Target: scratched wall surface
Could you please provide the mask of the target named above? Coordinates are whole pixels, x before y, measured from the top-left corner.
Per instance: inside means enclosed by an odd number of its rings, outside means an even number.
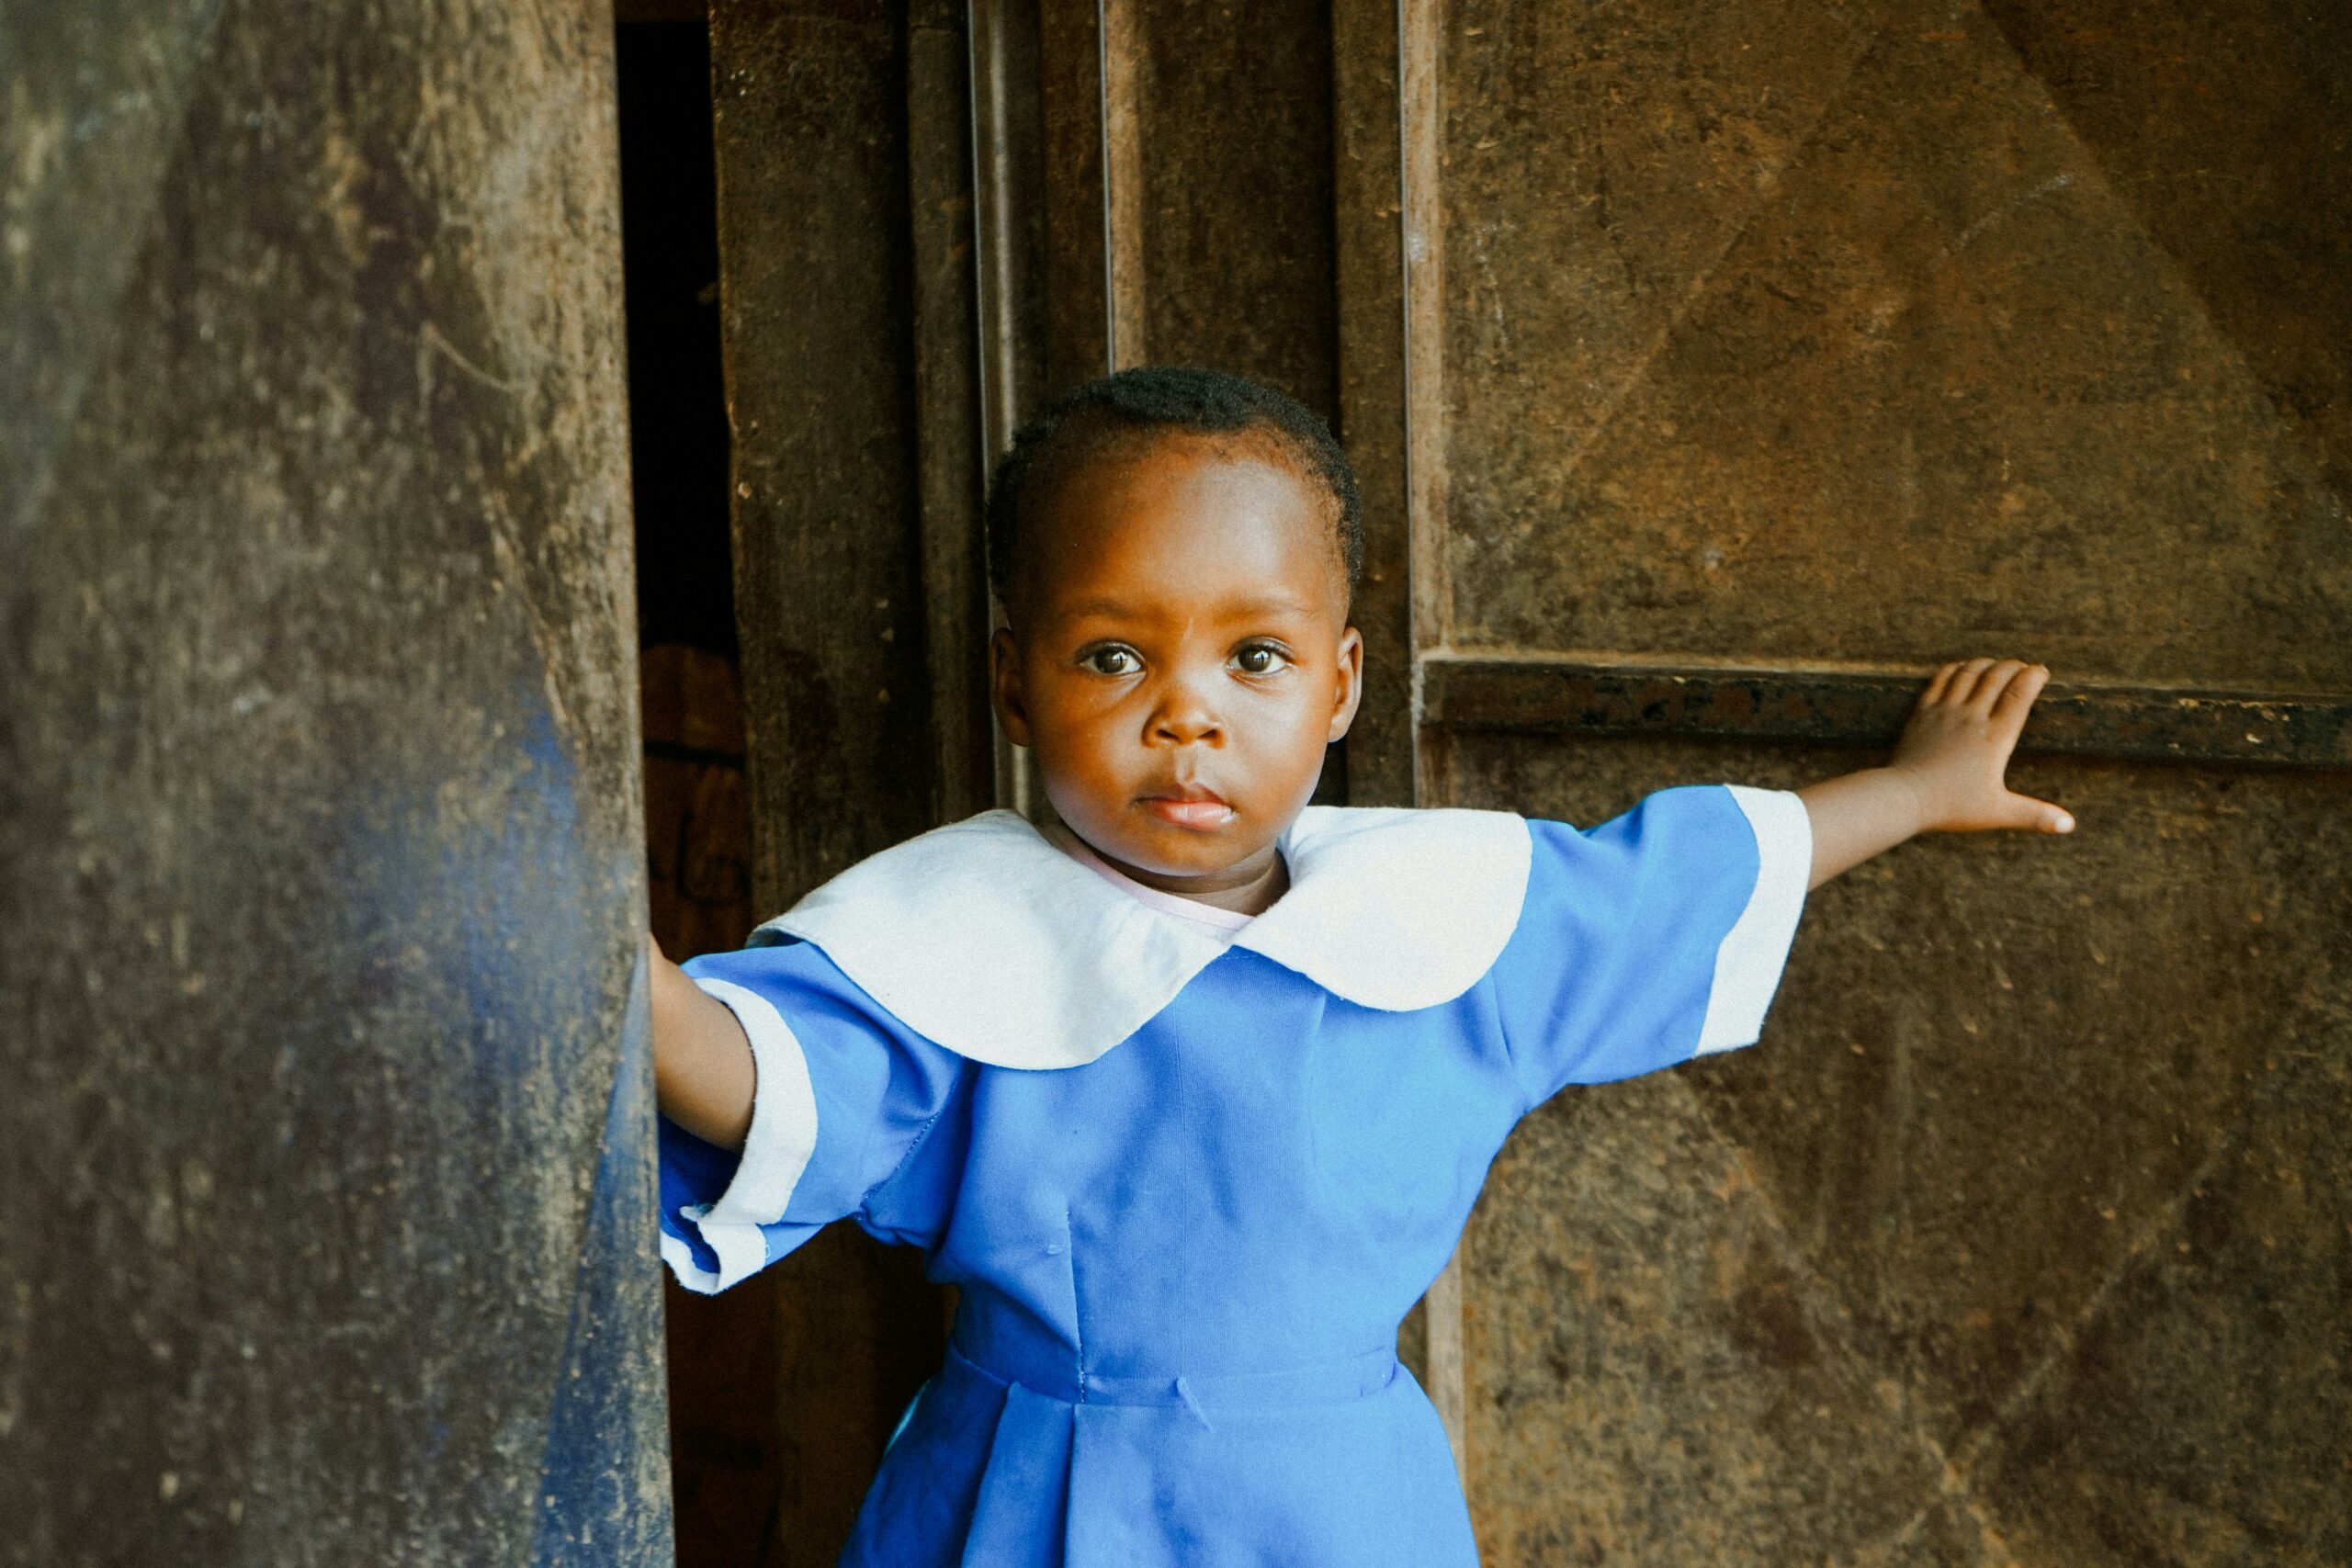
[[[2342,1561],[2352,1541],[2340,1436],[2352,1421],[2352,1328],[2341,1309],[2352,1253],[2351,1062],[2352,824],[2340,775],[2172,770],[2046,759],[2019,768],[2018,785],[2069,802],[2085,825],[2073,841],[1928,840],[1815,893],[1764,1042],[1748,1051],[1639,1081],[1565,1094],[1530,1118],[1498,1162],[1465,1247],[1471,1470],[1488,1561],[1677,1562],[2104,1563]],[[1594,822],[1654,787],[1728,778],[1787,787],[1866,760],[1813,750],[1477,737],[1459,739],[1464,799]]]
[[[2073,674],[2270,687],[2352,685],[2340,378],[2347,304],[2342,182],[2321,183],[2352,140],[2352,35],[2338,8],[2242,0],[2148,32],[2126,6],[1915,4],[1890,0],[1750,9],[1663,4],[1608,10],[1471,3],[1450,8],[1444,82],[1450,614],[1457,645],[1635,650],[1720,649],[1762,658],[1928,661],[1959,646],[2027,647]]]
[[[2352,540],[2345,439],[2352,189],[2330,175],[2352,145],[2352,30],[2340,8],[2232,0],[2164,10],[2092,1],[1578,8],[1469,0],[1445,9],[1441,48],[1443,525],[1430,561],[1438,632],[1455,649],[1776,666],[1820,660],[1899,669],[1977,652],[2040,657],[2069,677],[2274,694],[2352,688]],[[1532,1116],[1502,1156],[1464,1246],[1465,1404],[1473,1514],[1490,1563],[2317,1563],[2352,1561],[2352,1318],[2351,816],[2344,773],[2025,758],[2016,778],[2075,807],[2083,829],[2064,843],[1953,840],[1914,844],[1815,895],[1762,1046],[1651,1079],[1564,1096]],[[1790,786],[1871,759],[1818,748],[1465,732],[1423,738],[1438,796],[1592,822],[1664,784],[1724,778]]]
[[[643,843],[639,813],[609,23],[594,6],[519,19],[503,6],[274,7],[228,0],[0,5],[0,984],[11,1021],[0,1083],[0,1562],[653,1563],[670,1558],[642,981]]]
[[[1114,39],[1134,51],[1136,157],[1140,208],[1134,286],[1140,297],[1144,342],[1121,363],[1204,364],[1265,379],[1329,419],[1336,418],[1336,300],[1331,175],[1330,36],[1327,7],[1303,0],[1242,5],[1234,0],[1136,5],[1134,28]]]

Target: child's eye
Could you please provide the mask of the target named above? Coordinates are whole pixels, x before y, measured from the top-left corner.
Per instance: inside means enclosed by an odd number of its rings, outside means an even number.
[[[1131,649],[1114,644],[1088,650],[1080,657],[1080,665],[1091,671],[1106,676],[1122,676],[1138,671],[1141,667],[1140,658]]]
[[[1291,662],[1285,651],[1273,645],[1260,643],[1246,646],[1235,654],[1235,661],[1243,672],[1253,675],[1272,674],[1287,666]]]

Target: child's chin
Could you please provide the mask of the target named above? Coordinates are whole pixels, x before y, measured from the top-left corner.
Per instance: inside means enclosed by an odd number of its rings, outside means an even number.
[[[1235,818],[1216,828],[1182,827],[1150,816],[1119,837],[1121,841],[1105,847],[1110,853],[1133,867],[1166,875],[1203,875],[1224,872],[1239,864],[1261,847]]]

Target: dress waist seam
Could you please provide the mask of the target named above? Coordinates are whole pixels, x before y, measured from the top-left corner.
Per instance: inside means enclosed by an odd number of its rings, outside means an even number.
[[[1207,1412],[1266,1410],[1344,1404],[1375,1395],[1393,1384],[1402,1370],[1390,1346],[1327,1362],[1242,1373],[1183,1373],[1111,1375],[1046,1365],[1018,1367],[985,1364],[961,1345],[950,1342],[943,1371],[950,1376],[959,1372],[1001,1386],[1020,1386],[1029,1393],[1072,1405],[1180,1406]]]

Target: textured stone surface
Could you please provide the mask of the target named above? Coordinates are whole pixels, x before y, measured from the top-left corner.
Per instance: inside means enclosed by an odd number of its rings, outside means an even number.
[[[518,22],[502,7],[454,5],[428,17],[357,4],[306,8],[124,4],[0,8],[0,269],[11,372],[0,389],[0,904],[11,1037],[0,1082],[0,1562],[656,1563],[670,1551],[641,965],[643,835],[639,818],[608,22],[592,7]]]

